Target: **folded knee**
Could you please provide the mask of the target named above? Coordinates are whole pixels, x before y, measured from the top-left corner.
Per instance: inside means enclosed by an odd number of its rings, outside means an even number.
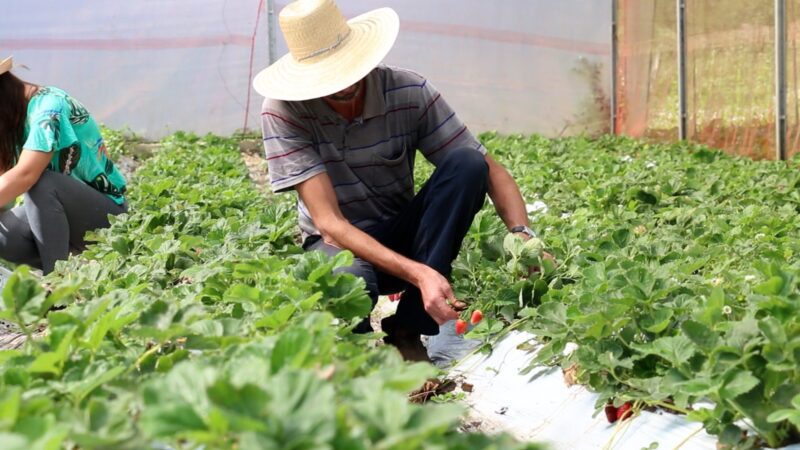
[[[34,185],[24,194],[24,199],[25,203],[35,203],[41,201],[46,198],[55,196],[57,192],[57,178],[59,174],[46,170],[45,170]]]
[[[443,159],[441,163],[441,167],[446,167],[456,171],[462,177],[474,181],[486,180],[488,177],[488,165],[483,154],[475,150],[462,148],[450,151]]]

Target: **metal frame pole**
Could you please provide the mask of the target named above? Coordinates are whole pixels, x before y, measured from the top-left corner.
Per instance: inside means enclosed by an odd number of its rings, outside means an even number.
[[[685,12],[686,6],[685,0],[676,0],[677,18],[677,39],[678,81],[679,135],[680,140],[687,140],[687,107],[686,84],[686,16]]]
[[[776,160],[786,160],[787,154],[786,150],[787,140],[787,95],[786,62],[787,35],[786,24],[786,0],[775,0],[774,12],[775,16],[775,81],[776,103],[776,127],[775,131],[776,147]]]
[[[611,127],[610,125],[611,134],[616,135],[618,132],[616,125],[617,119],[618,70],[618,0],[611,0],[612,14],[611,19],[611,90],[610,113]]]
[[[276,40],[277,25],[274,0],[267,0],[268,28],[268,56],[270,65],[277,61],[278,57],[277,53]]]

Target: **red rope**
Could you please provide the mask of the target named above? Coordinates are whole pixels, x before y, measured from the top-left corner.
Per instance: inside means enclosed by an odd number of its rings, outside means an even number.
[[[247,131],[248,127],[249,112],[251,100],[253,71],[254,57],[255,43],[262,11],[263,12],[264,0],[259,0],[254,29],[251,38],[250,47],[249,64],[246,101],[243,131]]]

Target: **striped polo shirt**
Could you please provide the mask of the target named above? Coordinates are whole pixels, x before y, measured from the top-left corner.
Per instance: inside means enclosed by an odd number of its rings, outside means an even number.
[[[485,155],[486,151],[428,80],[410,70],[380,65],[366,76],[366,92],[363,114],[349,123],[321,99],[295,102],[265,99],[262,112],[262,129],[271,186],[274,192],[286,191],[320,173],[326,172],[331,179],[342,215],[354,226],[364,229],[398,214],[414,197],[413,167],[417,149],[435,166],[448,151],[455,149],[472,149]],[[299,223],[304,237],[319,234],[305,205],[298,199]]]

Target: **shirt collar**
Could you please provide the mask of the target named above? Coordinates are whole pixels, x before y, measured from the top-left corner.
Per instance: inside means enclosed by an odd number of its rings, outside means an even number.
[[[362,115],[365,120],[375,117],[383,115],[386,113],[386,104],[382,89],[382,85],[380,71],[376,68],[369,73],[366,78],[366,91],[364,109]]]

